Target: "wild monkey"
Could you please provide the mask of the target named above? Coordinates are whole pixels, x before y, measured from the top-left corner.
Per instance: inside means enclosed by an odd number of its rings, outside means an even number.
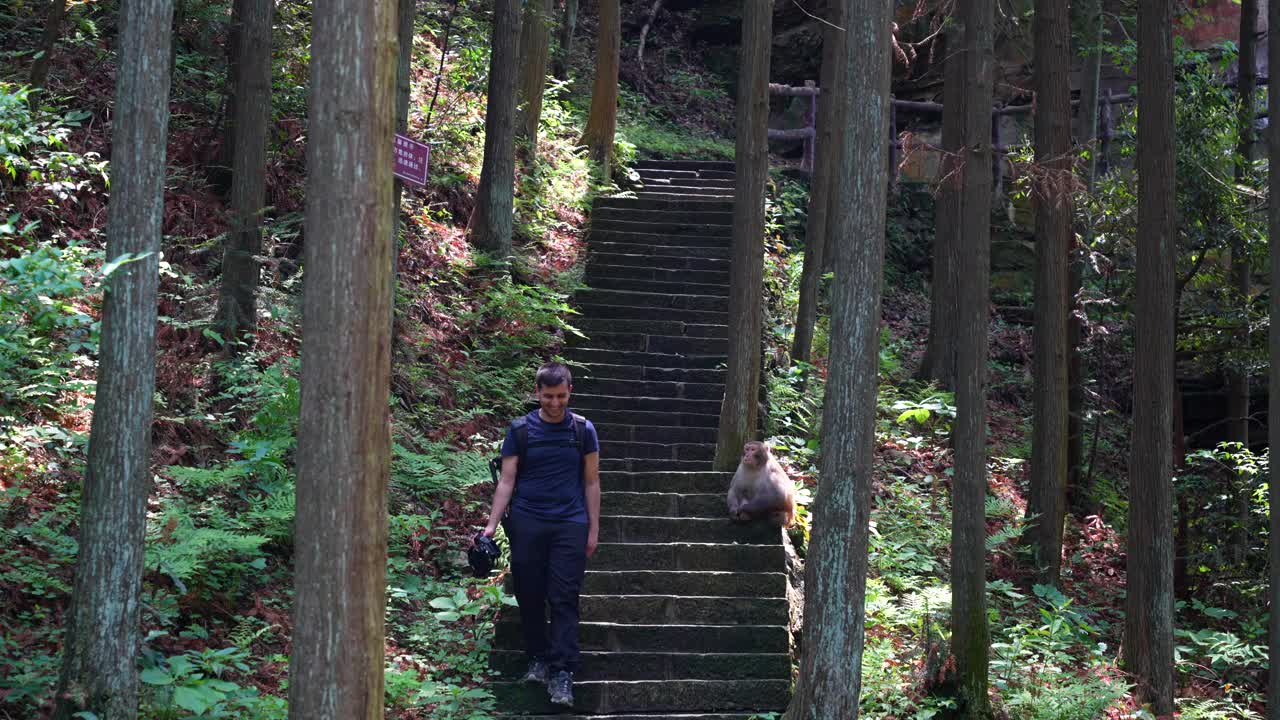
[[[742,458],[731,483],[727,498],[729,514],[732,520],[743,522],[758,518],[768,517],[769,521],[782,527],[789,527],[794,519],[795,509],[795,488],[785,471],[771,454],[770,449],[764,442],[750,441],[744,445]]]

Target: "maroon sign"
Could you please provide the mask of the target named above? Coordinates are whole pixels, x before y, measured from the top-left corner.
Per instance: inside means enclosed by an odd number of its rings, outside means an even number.
[[[395,134],[393,161],[393,174],[400,179],[420,185],[426,185],[430,150],[429,146],[400,134]]]

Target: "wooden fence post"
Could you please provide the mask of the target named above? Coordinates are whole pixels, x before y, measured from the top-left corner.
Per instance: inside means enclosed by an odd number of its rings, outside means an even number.
[[[811,174],[814,166],[816,139],[817,91],[809,95],[809,104],[804,116],[805,126],[811,133],[804,142],[804,153],[801,166],[803,172]],[[805,87],[811,89],[815,88],[815,80],[805,80]]]

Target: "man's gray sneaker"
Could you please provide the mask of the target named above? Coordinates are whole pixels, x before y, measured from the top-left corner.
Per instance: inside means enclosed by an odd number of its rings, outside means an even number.
[[[529,664],[525,675],[521,678],[521,682],[545,684],[548,683],[550,674],[548,664],[540,660],[533,660]]]
[[[573,674],[563,670],[554,674],[547,683],[551,703],[566,706],[572,706],[574,701],[572,690]]]

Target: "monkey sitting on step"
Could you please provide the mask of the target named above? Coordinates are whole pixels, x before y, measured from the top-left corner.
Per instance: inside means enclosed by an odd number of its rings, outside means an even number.
[[[767,517],[769,521],[781,527],[790,527],[795,513],[795,490],[794,485],[778,462],[772,457],[769,446],[762,442],[750,441],[744,445],[742,458],[731,483],[728,494],[728,508],[731,519],[741,522]]]

